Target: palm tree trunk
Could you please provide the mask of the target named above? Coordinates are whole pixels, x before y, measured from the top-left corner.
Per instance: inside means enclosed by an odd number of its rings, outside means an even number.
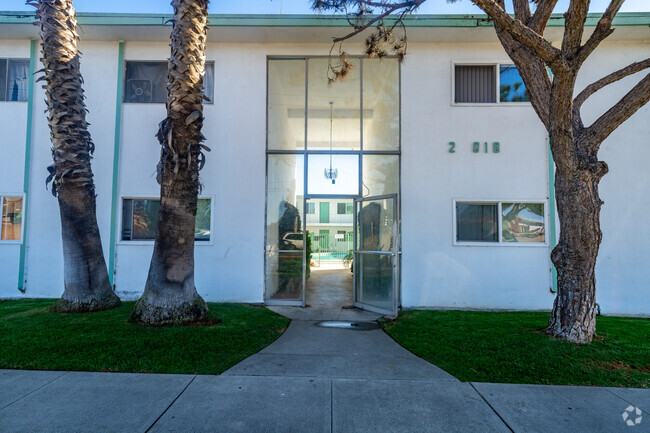
[[[38,81],[45,79],[46,98],[54,164],[48,167],[53,194],[58,196],[62,228],[64,267],[64,292],[61,299],[52,306],[53,310],[64,312],[79,312],[101,310],[118,306],[120,301],[111,288],[101,243],[96,217],[95,191],[90,161],[94,148],[87,126],[85,99],[82,88],[83,80],[80,71],[80,56],[77,46],[79,39],[76,29],[75,12],[71,0],[40,0],[31,4],[37,8],[36,19],[40,22],[43,58],[44,74]]]
[[[199,187],[199,170],[204,160],[202,152],[203,96],[203,79],[205,68],[205,45],[207,30],[208,0],[173,0],[174,21],[171,39],[171,53],[168,72],[168,86],[167,117],[162,121],[157,135],[162,147],[161,159],[158,165],[158,180],[161,185],[161,200],[154,251],[144,292],[133,310],[130,320],[137,323],[154,325],[177,324],[195,321],[205,318],[207,306],[196,290],[194,280],[194,244],[195,220]]]

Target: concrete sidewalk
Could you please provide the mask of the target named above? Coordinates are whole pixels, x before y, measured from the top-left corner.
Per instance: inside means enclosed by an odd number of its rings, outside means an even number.
[[[275,343],[218,376],[131,374],[0,370],[0,432],[349,432],[650,432],[650,390],[477,383],[462,383],[440,369],[408,353],[380,330],[362,331],[316,328],[314,322],[294,320],[285,333]],[[629,428],[622,414],[631,407],[627,420],[640,420],[639,424]],[[636,414],[636,407],[642,409],[641,415]]]

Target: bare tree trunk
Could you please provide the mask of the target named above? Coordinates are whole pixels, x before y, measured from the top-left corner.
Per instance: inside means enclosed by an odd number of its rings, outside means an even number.
[[[161,185],[161,200],[155,245],[144,293],[133,310],[130,321],[138,323],[155,325],[178,324],[200,320],[207,314],[207,306],[196,290],[194,280],[194,253],[195,219],[199,186],[199,170],[204,160],[202,154],[203,94],[203,79],[205,67],[205,43],[207,31],[207,0],[173,0],[174,22],[171,38],[171,52],[168,74],[167,118],[162,121],[157,135],[162,147],[161,159],[158,165],[158,180]]]
[[[58,197],[62,227],[62,235],[64,266],[64,276],[65,290],[61,299],[54,304],[52,310],[60,312],[74,312],[95,311],[113,308],[120,305],[120,300],[114,293],[111,287],[102,248],[95,210],[95,196],[88,188],[65,184],[58,189]]]
[[[65,288],[61,299],[53,305],[52,310],[63,312],[80,312],[100,310],[116,307],[121,302],[113,292],[109,279],[96,218],[95,190],[90,162],[94,148],[87,126],[85,99],[82,88],[83,81],[80,70],[80,56],[77,45],[79,39],[76,29],[75,12],[71,0],[40,0],[31,4],[37,8],[36,17],[40,24],[43,56],[41,60],[44,66],[45,89],[54,164],[49,167],[53,195],[58,195],[62,228]]]
[[[590,343],[596,333],[596,289],[595,266],[602,235],[600,228],[600,209],[603,202],[599,199],[598,186],[601,177],[588,170],[578,169],[571,173],[556,172],[555,187],[560,223],[560,240],[550,256],[557,270],[558,280],[558,291],[546,332],[554,337],[576,343]]]

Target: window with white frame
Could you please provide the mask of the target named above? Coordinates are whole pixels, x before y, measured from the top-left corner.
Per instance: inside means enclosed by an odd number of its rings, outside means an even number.
[[[160,206],[160,200],[155,198],[123,198],[122,205],[122,241],[137,241],[154,240],[156,235],[158,213]],[[197,211],[195,223],[195,241],[209,241],[211,233],[211,199],[198,199],[197,206]]]
[[[165,103],[167,98],[167,80],[168,62],[164,61],[127,61],[125,71],[125,84],[123,101],[131,103]],[[213,103],[214,89],[214,62],[206,62],[205,66],[206,68],[204,78],[204,93],[208,100],[203,101],[206,103]]]
[[[342,215],[348,214],[352,214],[353,212],[353,204],[351,203],[337,203],[337,214]]]
[[[21,241],[22,233],[23,209],[23,196],[4,196],[0,195],[0,203],[2,211],[2,218],[0,232],[0,241]]]
[[[23,59],[6,59],[0,59],[0,101],[27,101],[28,95],[29,60]]]
[[[313,202],[307,202],[306,213],[307,214],[315,214],[315,203]]]
[[[455,242],[460,243],[497,243],[501,244],[518,243],[545,244],[546,240],[545,233],[545,206],[543,202],[520,202],[510,201],[488,202],[463,202],[457,201],[455,205]]]
[[[529,97],[524,82],[514,64],[454,64],[454,103],[459,104],[477,104],[512,103],[529,102]]]

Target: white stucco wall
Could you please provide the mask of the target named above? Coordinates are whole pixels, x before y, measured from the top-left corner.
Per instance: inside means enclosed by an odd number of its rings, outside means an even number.
[[[539,246],[455,246],[453,242],[453,200],[544,200],[548,217],[548,158],[546,132],[530,106],[453,106],[452,101],[452,62],[510,62],[497,44],[409,44],[409,54],[401,69],[402,126],[401,199],[402,223],[402,306],[411,307],[527,309],[550,309],[553,299],[549,257],[550,243]],[[205,106],[204,134],[210,151],[201,177],[204,188],[200,196],[213,199],[211,242],[195,247],[197,291],[208,301],[262,302],[264,298],[265,151],[266,129],[266,58],[270,55],[326,55],[330,45],[213,44],[208,47],[207,60],[215,62],[215,104]],[[650,182],[650,173],[641,165],[650,158],[648,111],[646,106],[615,132],[602,146],[601,158],[609,163],[610,173],[603,180],[600,193],[605,202],[602,215],[603,242],[597,268],[598,301],[606,314],[650,314],[650,268],[645,263],[650,255],[650,225],[644,223],[650,211],[650,201],[643,199]],[[156,197],[160,193],[154,175],[160,149],[154,134],[165,113],[164,104],[123,104],[122,108],[121,151],[118,181],[117,244],[115,250],[115,282],[117,293],[127,300],[137,297],[145,285],[153,243],[121,242],[121,197]],[[29,199],[25,297],[58,297],[63,291],[60,227],[57,202],[44,187],[45,169],[51,162],[49,134],[44,114],[43,91],[37,82],[34,100],[33,149]],[[82,43],[82,65],[93,140],[97,148],[93,162],[97,192],[97,216],[108,262],[115,109],[118,62],[118,41]],[[27,103],[0,103],[0,121],[5,132],[2,143],[11,143],[11,152],[4,151],[0,163],[0,194],[21,192]],[[609,71],[650,55],[649,43],[604,44],[586,65],[579,81],[579,88]],[[18,245],[0,245],[0,297],[17,296]],[[630,88],[636,78],[617,83],[591,99],[583,109],[586,123]],[[169,54],[168,43],[125,42],[125,60],[165,60]],[[1,40],[0,57],[29,57],[29,41]],[[501,153],[472,153],[471,143],[500,141]],[[448,153],[449,141],[456,142],[456,153]]]
[[[27,102],[0,102],[0,120],[2,127],[2,136],[0,140],[0,195],[17,196],[22,196],[23,190],[25,148],[27,115]],[[19,293],[16,289],[18,284],[20,248],[20,244],[0,240],[0,298],[4,293],[3,288],[13,288],[15,295]],[[0,45],[0,58],[7,58],[30,59],[30,42],[25,40],[1,40]]]

